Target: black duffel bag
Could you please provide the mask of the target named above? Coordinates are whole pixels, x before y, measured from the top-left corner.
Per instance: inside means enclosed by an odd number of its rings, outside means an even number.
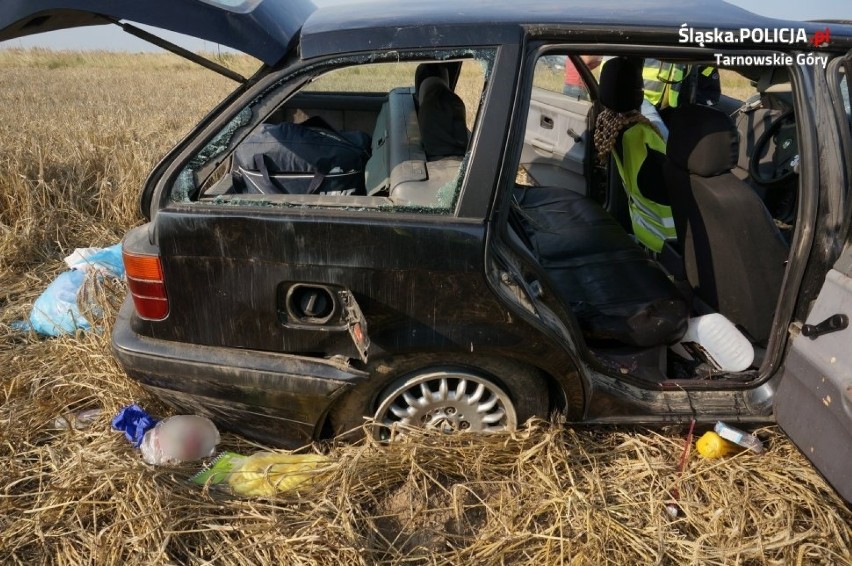
[[[236,183],[243,193],[264,194],[364,194],[364,167],[370,156],[370,137],[362,132],[338,132],[320,118],[314,117],[300,124],[291,123],[263,124],[237,147],[234,154],[234,174]]]

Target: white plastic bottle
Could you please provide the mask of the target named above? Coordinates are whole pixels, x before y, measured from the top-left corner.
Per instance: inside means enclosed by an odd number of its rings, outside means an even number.
[[[737,372],[747,370],[754,361],[754,350],[752,345],[730,320],[718,313],[714,313],[689,319],[687,330],[679,344],[688,351],[692,350],[717,369],[722,371]]]

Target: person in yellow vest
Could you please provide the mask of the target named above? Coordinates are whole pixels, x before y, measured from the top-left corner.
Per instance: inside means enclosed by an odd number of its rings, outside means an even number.
[[[599,161],[604,164],[612,156],[626,191],[632,227],[637,240],[653,252],[660,252],[666,239],[676,238],[676,233],[671,209],[668,205],[668,196],[662,174],[662,164],[665,159],[666,145],[659,130],[640,110],[643,100],[643,77],[641,60],[618,57],[609,60],[603,66],[600,77],[599,100],[604,108],[598,116],[594,136],[594,141]]]
[[[666,107],[677,107],[680,85],[684,78],[686,69],[685,65],[664,62],[651,58],[645,58],[642,74],[644,92],[644,98],[659,109]]]

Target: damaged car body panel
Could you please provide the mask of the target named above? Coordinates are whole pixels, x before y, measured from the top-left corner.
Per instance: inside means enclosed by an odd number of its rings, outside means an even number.
[[[458,296],[457,291],[482,286],[480,266],[483,228],[469,223],[431,225],[422,221],[402,224],[397,216],[365,222],[341,213],[319,216],[303,213],[283,218],[276,209],[260,209],[264,213],[242,218],[218,207],[205,214],[162,211],[158,217],[158,236],[166,281],[194,281],[192,285],[171,287],[169,301],[174,304],[166,322],[147,322],[156,338],[219,346],[227,345],[253,349],[300,353],[315,352],[361,358],[354,350],[348,324],[341,324],[341,316],[311,316],[298,298],[301,289],[327,288],[330,314],[347,310],[336,290],[354,294],[369,328],[372,348],[389,351],[433,345],[469,346],[459,337],[468,336],[467,326],[485,325],[496,306],[482,290],[474,300]],[[322,246],[306,245],[319,239],[338,244]],[[491,333],[502,346],[498,328]],[[412,302],[412,289],[422,298]],[[211,214],[218,218],[211,224]]]
[[[280,356],[238,349],[227,349],[185,344],[148,338],[144,334],[134,331],[130,320],[133,315],[132,303],[127,302],[119,313],[113,339],[118,346],[114,348],[115,355],[131,376],[163,399],[199,414],[205,415],[233,429],[245,430],[248,435],[273,444],[284,444],[293,448],[308,442],[320,432],[317,423],[321,422],[329,403],[351,386],[366,378],[366,374],[341,361],[289,356],[286,364],[282,364]]]
[[[816,430],[849,445],[848,360],[825,362],[849,331],[829,316],[848,316],[849,147],[848,72],[837,63],[852,46],[852,27],[833,23],[829,45],[742,43],[735,46],[683,44],[679,31],[685,22],[696,29],[801,28],[808,35],[826,24],[774,21],[724,3],[662,1],[616,7],[602,2],[537,2],[526,7],[505,0],[480,1],[461,13],[451,1],[401,6],[387,2],[318,7],[300,3],[285,16],[285,2],[185,2],[175,5],[242,23],[222,42],[259,57],[268,64],[209,115],[155,168],[142,194],[147,222],[124,237],[130,294],[113,331],[113,350],[127,373],[173,406],[210,416],[226,427],[271,443],[292,446],[356,430],[387,439],[396,425],[440,426],[446,432],[509,429],[531,417],[559,412],[571,423],[772,422],[774,417],[833,483],[849,468],[849,451],[830,454],[830,442],[811,442]],[[595,136],[603,106],[610,102],[602,70],[600,80],[581,58],[586,53],[635,72],[640,61],[654,59],[679,66],[694,82],[700,68],[714,66],[717,51],[731,56],[805,54],[832,60],[826,67],[794,62],[780,68],[744,64],[729,68],[756,91],[748,100],[722,94],[713,105],[699,104],[695,83],[660,80],[669,96],[676,85],[682,103],[659,104],[662,123],[672,128],[670,149],[690,146],[702,159],[679,159],[676,151],[660,151],[665,184],[698,196],[684,204],[671,198],[670,232],[659,249],[641,242],[617,153],[598,155]],[[778,260],[770,265],[775,286],[758,286],[754,297],[771,297],[754,326],[729,305],[738,292],[707,290],[749,272],[765,252],[750,237],[726,238],[726,223],[704,250],[695,234],[715,201],[729,203],[710,218],[736,221],[747,205],[757,212],[743,224],[759,224]],[[287,141],[271,143],[267,133],[294,129],[330,143],[323,159],[299,171],[280,165],[281,147],[296,154]],[[700,322],[724,320],[729,343],[745,344],[745,362],[734,367],[696,338]],[[0,21],[11,38],[28,26],[36,32],[87,21],[27,19],[18,15]],[[587,91],[566,101],[564,65],[577,64]],[[344,167],[330,157],[355,147],[364,160]],[[113,14],[104,3],[92,23],[126,17]],[[272,146],[246,158],[238,153],[250,143]],[[704,158],[719,164],[712,172],[694,166]],[[727,258],[720,274],[706,257]],[[709,141],[698,137],[705,130],[719,135]]]

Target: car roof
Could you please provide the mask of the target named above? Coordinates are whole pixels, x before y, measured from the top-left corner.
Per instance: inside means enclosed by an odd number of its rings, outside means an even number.
[[[753,28],[804,28],[808,35],[825,28],[825,23],[782,20],[761,16],[720,0],[642,0],[626,3],[613,0],[536,0],[529,2],[514,0],[431,0],[427,2],[404,2],[385,0],[339,4],[333,0],[314,0],[318,7],[303,24],[300,41],[302,58],[378,48],[413,48],[435,46],[489,45],[519,41],[524,28],[539,28],[540,32],[581,26],[619,34],[627,41],[631,38],[625,32],[642,30],[644,36],[661,45],[680,45],[678,31],[682,25],[701,30]],[[838,25],[837,40],[848,40],[852,35],[849,26]]]
[[[805,28],[810,35],[831,26],[831,50],[852,48],[852,27],[843,23],[792,22],[759,16],[721,0],[638,0],[628,3],[611,0],[533,0],[527,4],[514,0],[431,0],[425,2],[326,0],[155,0],[119,2],[112,0],[4,0],[0,9],[0,41],[40,32],[79,26],[108,24],[127,19],[220,43],[250,54],[270,65],[283,60],[299,37],[302,58],[387,48],[392,49],[490,45],[520,42],[525,28],[540,34],[574,32],[576,41],[642,41],[660,45],[678,45],[681,25],[700,30],[752,28]],[[802,48],[801,44],[784,49]]]

